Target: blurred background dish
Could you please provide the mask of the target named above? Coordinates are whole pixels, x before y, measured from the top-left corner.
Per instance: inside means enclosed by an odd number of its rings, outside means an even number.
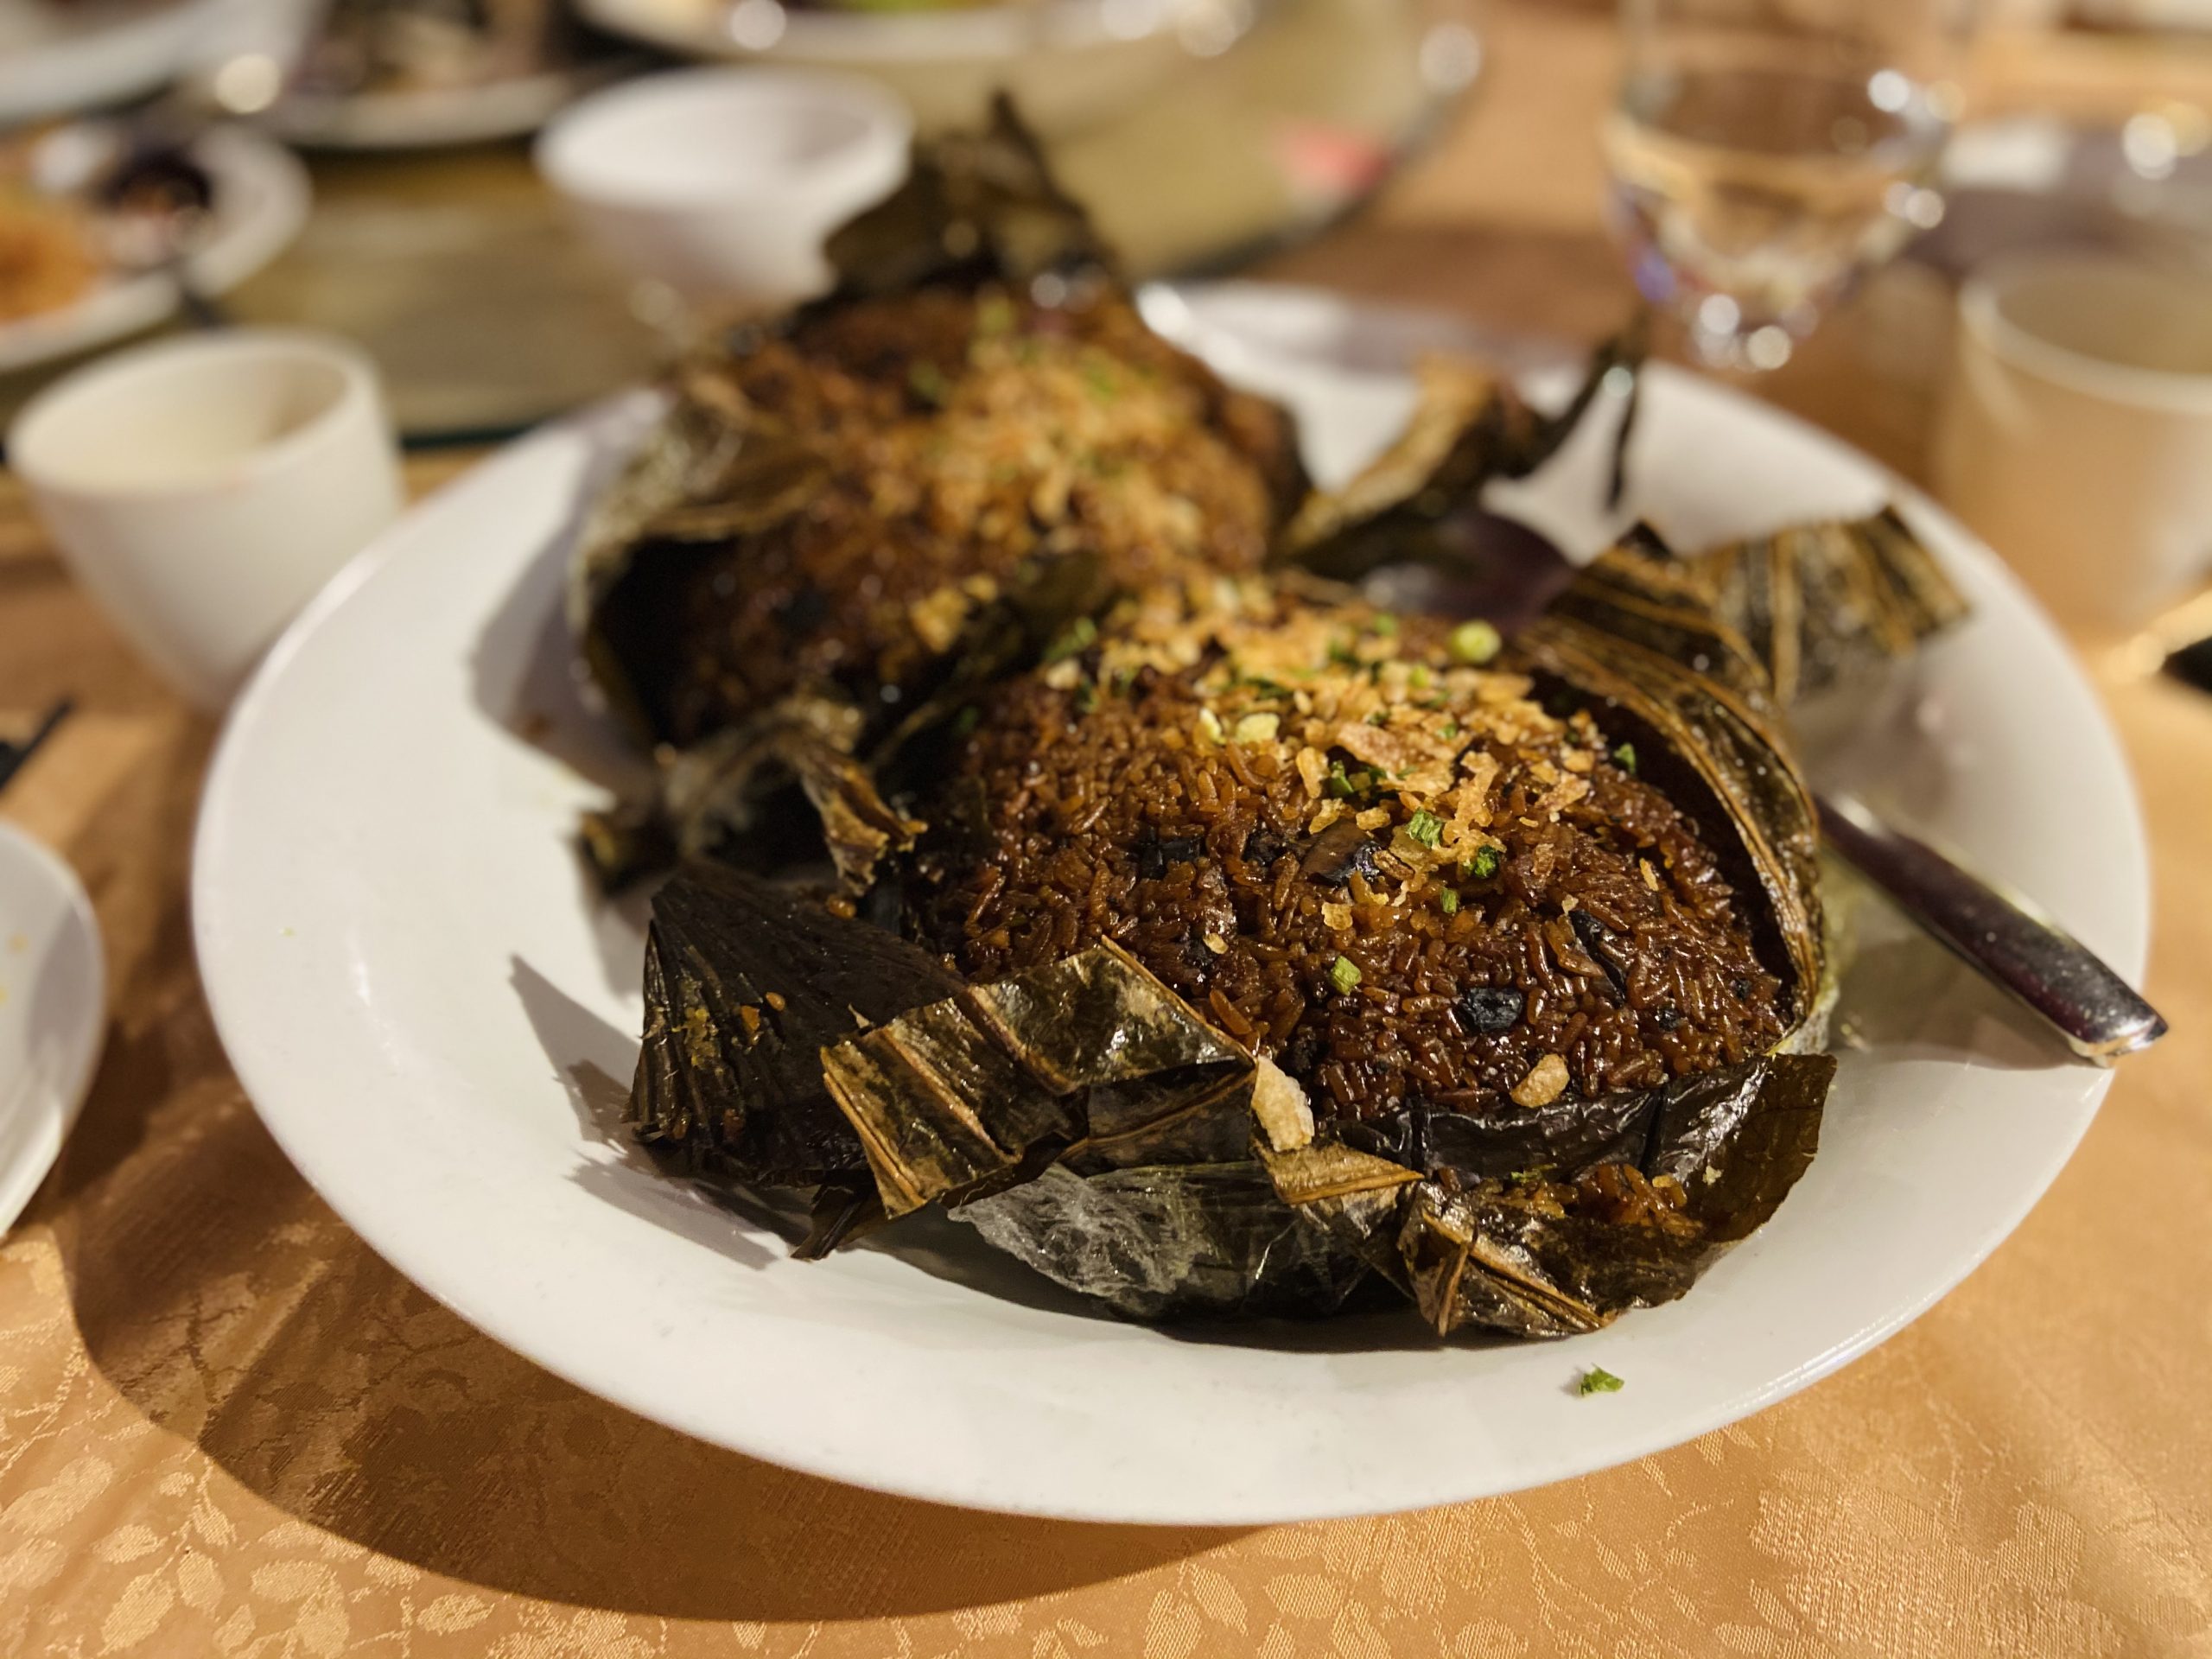
[[[306,148],[372,150],[445,148],[527,136],[572,99],[637,65],[577,25],[564,0],[234,0],[222,31],[198,56],[192,78],[193,96]]]
[[[1198,60],[1223,54],[1250,29],[1263,0],[1015,0],[977,6],[950,0],[577,0],[585,18],[613,33],[684,55],[867,73],[904,98],[925,130],[976,119],[996,91],[1013,94],[1041,131],[1068,133],[1124,111],[1190,70]]]
[[[368,92],[344,95],[298,92],[283,96],[259,118],[258,125],[290,143],[307,149],[372,151],[443,148],[481,143],[532,134],[573,99],[610,78],[608,69],[572,67],[543,71],[474,86]]]
[[[0,0],[0,128],[110,106],[155,91],[171,80],[227,0],[142,0],[137,3],[103,3],[101,0]]]
[[[296,158],[269,140],[237,127],[209,128],[180,146],[143,145],[127,124],[102,122],[59,129],[16,150],[12,179],[0,178],[0,372],[67,357],[152,327],[178,310],[187,286],[199,298],[223,295],[267,264],[297,236],[308,214],[308,175]],[[129,200],[131,191],[165,169],[170,187],[195,178],[205,201],[148,207]],[[165,211],[177,216],[168,229],[159,221]]]
[[[73,871],[51,851],[22,830],[0,818],[0,916],[7,919],[0,939],[0,1234],[11,1225],[52,1165],[91,1082],[106,1033],[105,973],[100,932],[90,902]]]
[[[1978,270],[1962,289],[1953,366],[1931,458],[1938,488],[1962,518],[1999,546],[2048,604],[2069,618],[2122,626],[2140,622],[2212,574],[2212,271],[2109,251],[2059,250],[2012,254]]]
[[[704,68],[645,78],[598,93],[564,114],[542,137],[535,151],[539,169],[611,264],[693,301],[770,306],[791,303],[823,291],[831,277],[821,248],[830,230],[890,192],[906,175],[912,123],[902,103],[874,82],[857,77],[739,68]]]

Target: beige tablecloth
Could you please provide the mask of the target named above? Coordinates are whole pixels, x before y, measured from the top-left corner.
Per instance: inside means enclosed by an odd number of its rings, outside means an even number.
[[[116,1020],[92,1097],[55,1173],[0,1249],[0,1652],[333,1656],[959,1655],[964,1659],[1337,1656],[2152,1656],[2212,1653],[2212,1110],[2203,1082],[2212,1034],[2212,702],[2159,683],[2105,682],[2152,823],[2160,917],[2150,987],[2177,1028],[2166,1045],[2127,1065],[2078,1156],[2027,1224],[1958,1293],[1878,1352],[1772,1411],[1645,1462],[1519,1497],[1395,1518],[1237,1532],[1077,1527],[970,1515],[871,1495],[713,1451],[584,1396],[476,1333],[385,1268],[302,1184],[257,1122],[212,1033],[189,956],[184,871],[193,803],[211,737],[134,665],[56,566],[14,496],[0,485],[0,717],[26,715],[67,690],[83,709],[9,793],[3,809],[69,855],[95,894],[112,962]],[[1616,259],[1597,229],[1599,180],[1591,130],[1609,71],[1605,29],[1591,16],[1501,5],[1493,15],[1491,86],[1450,142],[1373,216],[1278,267],[1282,274],[1452,306],[1486,321],[1573,334],[1604,328],[1624,302]],[[1925,416],[1929,308],[1874,293],[1770,390],[1897,463],[1915,466]]]

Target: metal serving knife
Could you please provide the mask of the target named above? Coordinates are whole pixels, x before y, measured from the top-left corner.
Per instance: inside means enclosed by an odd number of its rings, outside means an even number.
[[[1831,848],[1889,896],[1921,926],[2042,1018],[2082,1057],[2102,1065],[2152,1044],[2168,1030],[2164,1018],[2106,963],[2024,896],[1998,888],[1926,842],[1887,824],[1854,798],[1815,795],[1824,838]]]

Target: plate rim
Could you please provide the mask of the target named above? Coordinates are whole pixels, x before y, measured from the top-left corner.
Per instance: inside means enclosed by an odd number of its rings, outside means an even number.
[[[25,126],[87,109],[105,108],[152,91],[175,79],[188,60],[195,36],[223,11],[231,0],[173,0],[168,4],[126,4],[109,9],[111,15],[87,26],[67,29],[33,44],[0,78],[0,127]]]
[[[27,1093],[18,1103],[36,1117],[22,1162],[0,1167],[0,1236],[7,1234],[44,1181],[88,1096],[105,1047],[109,984],[105,944],[92,902],[74,868],[55,850],[10,818],[0,817],[0,863],[16,860],[60,898],[67,927],[85,944],[92,1004],[71,1035],[70,1049],[60,1073],[37,1094]],[[29,1010],[31,997],[10,998],[10,1011],[0,1017],[29,1024]]]
[[[478,1329],[587,1392],[703,1440],[809,1474],[923,1501],[1071,1521],[1188,1525],[1251,1525],[1393,1512],[1465,1498],[1433,1490],[1385,1499],[1358,1496],[1296,1505],[1212,1503],[1183,1493],[1169,1513],[1160,1504],[1044,1497],[901,1475],[893,1479],[813,1448],[743,1438],[597,1373],[571,1351],[552,1355],[497,1306],[442,1284],[427,1243],[388,1236],[391,1230],[357,1221],[353,1194],[341,1195],[308,1173],[323,1160],[311,1151],[304,1160],[282,1115],[263,1108],[259,1058],[240,1058],[227,1040],[235,1017],[234,995],[210,955],[217,904],[202,898],[208,889],[231,778],[289,663],[332,616],[404,545],[404,531],[431,503],[498,489],[506,473],[556,435],[589,432],[643,410],[652,393],[633,390],[512,443],[421,504],[351,563],[287,631],[233,708],[210,766],[192,853],[195,944],[212,1014],[241,1081],[276,1141],[346,1224],[410,1280]],[[1580,1455],[1570,1446],[1529,1478],[1484,1482],[1482,1495],[1493,1496],[1563,1480],[1654,1454],[1755,1414],[1829,1375],[1915,1321],[1979,1268],[2019,1225],[2069,1161],[2110,1088],[2110,1071],[2089,1081],[2075,1128],[2042,1179],[2024,1185],[1969,1249],[1957,1253],[1938,1282],[1790,1371],[1655,1423],[1645,1432]],[[2063,656],[2113,757],[2126,791],[2115,804],[2128,830],[2141,908],[2129,931],[2142,947],[2115,964],[2132,982],[2139,981],[2151,924],[2150,868],[2138,789],[2107,709],[2056,626],[1993,553],[1942,508],[1888,468],[1814,423],[1682,371],[1666,368],[1769,421],[1777,419],[1874,469],[1904,503],[1939,520]],[[1192,289],[1205,294],[1243,288],[1306,294],[1357,312],[1378,309],[1459,323],[1449,315],[1280,283],[1217,283]]]
[[[1138,46],[1173,32],[1193,0],[1156,0],[1154,11],[1140,31],[1121,32],[1109,25],[1116,0],[1046,0],[1040,5],[1003,0],[943,10],[918,12],[819,11],[785,5],[784,30],[768,44],[750,48],[728,34],[727,21],[735,6],[728,0],[699,6],[696,19],[661,16],[642,0],[579,0],[580,10],[594,26],[654,46],[744,61],[791,58],[865,67],[873,63],[997,65],[1035,50],[1067,51]]]
[[[212,296],[226,294],[263,270],[287,249],[305,226],[312,204],[312,183],[306,166],[283,145],[238,122],[213,125],[194,142],[219,185],[226,171],[236,187],[246,183],[268,193],[260,213],[239,221],[189,257],[195,282]],[[118,278],[104,274],[86,294],[67,306],[0,323],[0,373],[13,373],[92,351],[156,327],[176,313],[181,302],[175,286],[162,270],[153,269]]]

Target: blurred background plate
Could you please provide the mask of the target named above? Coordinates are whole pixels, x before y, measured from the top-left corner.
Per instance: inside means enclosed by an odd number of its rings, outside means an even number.
[[[579,0],[582,16],[604,29],[681,54],[868,73],[906,99],[923,129],[970,120],[996,91],[1011,92],[1039,130],[1049,134],[1072,131],[1126,110],[1190,70],[1198,60],[1225,53],[1249,29],[1261,0],[1054,0],[938,10],[876,10],[783,5],[779,0]]]
[[[106,1033],[105,975],[101,936],[90,901],[73,870],[55,853],[0,818],[0,1234],[10,1226],[50,1168],[90,1084]]]
[[[578,95],[620,73],[619,65],[569,66],[479,85],[420,90],[368,92],[340,96],[292,92],[255,118],[257,126],[289,143],[309,149],[375,151],[446,148],[528,136]]]
[[[175,76],[202,31],[224,9],[226,0],[156,0],[153,4],[54,4],[46,0],[0,0],[0,127],[109,106],[156,89]]]
[[[203,296],[224,295],[270,263],[297,237],[308,216],[312,194],[306,168],[285,149],[268,139],[236,126],[207,130],[191,142],[188,153],[208,174],[213,191],[209,222],[188,263],[193,286]],[[80,299],[64,308],[0,323],[0,372],[81,353],[159,323],[179,308],[179,294],[172,276],[158,269],[105,276]]]

